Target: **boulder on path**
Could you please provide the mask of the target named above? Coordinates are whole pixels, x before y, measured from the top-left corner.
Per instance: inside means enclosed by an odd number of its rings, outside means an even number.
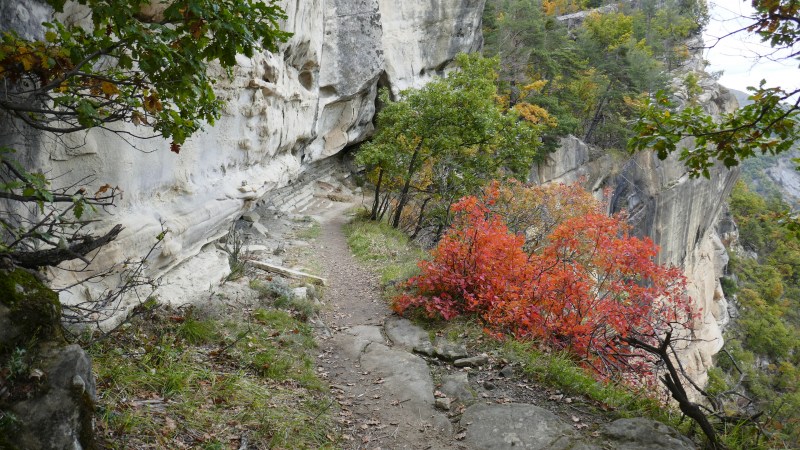
[[[434,350],[427,331],[416,325],[406,319],[394,316],[386,319],[384,326],[385,332],[394,345],[429,356],[434,356]]]
[[[466,429],[465,442],[471,449],[479,450],[561,450],[600,450],[604,449],[627,450],[695,450],[695,445],[686,437],[680,434],[677,430],[657,421],[643,418],[621,419],[603,426],[599,435],[591,437],[582,436],[568,423],[549,411],[530,404],[479,404],[469,407],[463,415],[459,424]]]
[[[15,366],[22,366],[14,371],[0,369],[0,448],[15,448],[51,450],[93,448],[94,443],[92,425],[96,393],[91,361],[85,352],[77,345],[67,345],[60,324],[61,310],[57,294],[48,288],[32,274],[21,269],[10,271],[0,270],[0,368],[11,368],[11,358],[17,359]]]
[[[31,398],[15,404],[9,409],[18,421],[14,434],[14,448],[37,449],[80,449],[92,446],[92,422],[96,390],[90,359],[79,346],[74,344],[64,347],[55,347],[42,353],[42,365],[46,387],[42,388],[39,393]]]
[[[556,450],[569,448],[576,434],[572,427],[548,410],[529,404],[477,404],[467,408],[460,421],[461,426],[466,428],[466,436],[464,441],[471,449],[494,450],[530,450],[549,449]]]
[[[696,448],[693,442],[673,428],[657,421],[643,418],[630,418],[617,420],[603,427],[603,434],[612,442],[615,449],[622,450],[692,450]]]
[[[437,337],[433,345],[435,355],[440,358],[445,360],[452,361],[468,357],[468,353],[464,344],[459,342],[453,342],[441,337]]]
[[[468,374],[464,372],[455,372],[455,373],[444,375],[442,378],[442,383],[439,390],[448,397],[466,405],[471,405],[477,398],[474,392],[470,389],[469,385]]]

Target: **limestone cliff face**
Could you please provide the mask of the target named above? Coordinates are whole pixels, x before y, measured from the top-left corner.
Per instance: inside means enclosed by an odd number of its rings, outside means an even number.
[[[151,275],[158,276],[200,252],[201,248],[224,234],[232,220],[275,189],[288,183],[314,164],[369,136],[372,131],[378,83],[395,91],[419,85],[445,69],[457,53],[477,50],[483,44],[480,26],[484,0],[434,0],[423,2],[398,2],[387,0],[287,0],[280,2],[288,17],[282,27],[294,35],[276,54],[264,53],[249,59],[242,56],[231,80],[220,74],[218,95],[229,102],[222,119],[186,143],[179,156],[170,152],[166,140],[139,140],[104,132],[71,135],[59,140],[37,133],[11,133],[0,136],[0,142],[22,149],[28,164],[65,177],[58,181],[66,184],[87,177],[94,180],[87,190],[109,183],[123,189],[124,197],[109,215],[98,215],[101,230],[119,222],[126,227],[119,239],[103,251],[94,264],[100,267],[144,254],[164,225],[170,232],[164,245],[150,263]],[[15,2],[0,2],[0,29],[16,29],[28,37],[41,34],[40,22],[51,19],[51,12],[37,0]],[[87,20],[87,12],[69,6],[61,20]],[[218,255],[206,255],[200,267],[225,260]],[[56,274],[56,282],[69,282],[70,274]]]
[[[694,324],[693,343],[683,350],[682,362],[690,374],[703,385],[706,380],[706,371],[712,364],[712,356],[719,351],[723,343],[720,327],[728,321],[727,304],[718,280],[727,261],[727,253],[714,228],[740,171],[719,166],[712,170],[710,179],[690,179],[684,166],[674,155],[661,162],[653,152],[641,152],[631,157],[608,154],[585,144],[576,138],[570,137],[562,140],[561,148],[550,156],[549,161],[533,168],[531,178],[538,182],[573,182],[581,179],[600,196],[602,189],[610,190],[609,212],[627,211],[636,234],[640,236],[650,236],[661,249],[659,263],[684,267],[689,285],[689,294],[694,300],[699,317]],[[701,76],[702,95],[698,99],[708,112],[715,115],[733,110],[738,107],[735,97],[703,72],[698,72]],[[687,99],[685,90],[676,82],[677,100]],[[702,62],[696,62],[691,69],[702,70]],[[686,73],[677,75],[676,80],[683,80]]]

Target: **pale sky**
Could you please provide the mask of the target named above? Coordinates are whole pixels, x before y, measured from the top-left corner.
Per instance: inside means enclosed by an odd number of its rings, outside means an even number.
[[[706,71],[725,71],[719,82],[724,86],[743,91],[749,86],[758,86],[761,79],[766,79],[768,86],[779,86],[788,91],[800,87],[800,70],[796,59],[774,61],[758,55],[768,55],[773,51],[768,43],[762,43],[759,37],[746,31],[722,39],[717,42],[717,38],[747,26],[754,22],[743,17],[751,16],[753,11],[750,0],[707,0],[711,17],[704,35],[706,45],[715,47],[706,50],[705,59],[711,62]]]

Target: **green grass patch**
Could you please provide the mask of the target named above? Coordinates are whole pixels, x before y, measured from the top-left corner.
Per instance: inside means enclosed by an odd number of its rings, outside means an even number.
[[[301,229],[295,232],[295,236],[299,239],[314,239],[318,238],[321,234],[322,230],[320,223],[310,217],[307,216],[297,221],[303,224],[306,224],[307,228]]]
[[[164,308],[156,308],[110,336],[93,344],[89,350],[93,360],[99,391],[97,428],[102,448],[238,448],[246,437],[250,448],[337,448],[331,398],[324,383],[316,376],[314,361],[315,344],[311,328],[288,312],[262,308],[249,313],[233,312],[225,315],[227,320],[201,319]]]
[[[650,397],[648,392],[634,390],[628,387],[611,382],[598,381],[590,372],[579,365],[570,354],[562,353],[545,353],[534,348],[530,343],[509,339],[499,345],[499,354],[509,361],[518,363],[527,376],[543,384],[554,387],[567,394],[577,396],[583,396],[594,401],[604,409],[612,410],[615,416],[624,417],[637,417],[644,416],[678,427],[679,413],[663,406],[657,399]]]
[[[402,282],[419,273],[417,262],[428,257],[428,252],[414,246],[403,232],[392,228],[386,224],[357,218],[345,227],[345,233],[348,239],[348,244],[355,255],[361,262],[367,262],[378,270],[381,276],[381,282],[385,285],[392,285]]]
[[[250,281],[250,287],[258,292],[260,300],[271,300],[273,307],[292,311],[302,320],[306,320],[316,314],[320,308],[310,295],[304,298],[296,296],[288,285],[279,279],[272,281],[264,281],[256,279]]]
[[[472,353],[485,352],[519,366],[526,377],[544,386],[556,389],[570,396],[582,396],[592,401],[598,409],[598,414],[604,414],[614,418],[629,417],[648,417],[668,424],[675,427],[679,426],[680,413],[664,407],[657,399],[651,397],[647,392],[635,391],[629,387],[611,382],[598,381],[591,372],[584,368],[568,353],[547,353],[536,348],[532,343],[513,339],[498,340],[483,333],[482,325],[478,320],[464,317],[458,317],[448,322],[418,318],[414,321],[419,325],[429,330],[431,340],[440,335],[454,341],[466,341],[472,348]]]

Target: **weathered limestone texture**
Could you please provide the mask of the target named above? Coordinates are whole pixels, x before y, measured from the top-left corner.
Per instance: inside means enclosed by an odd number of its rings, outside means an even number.
[[[610,189],[609,212],[627,211],[636,236],[650,236],[661,249],[659,263],[683,267],[688,281],[688,293],[694,301],[700,317],[694,322],[693,343],[682,351],[682,361],[689,374],[702,385],[706,382],[706,371],[712,364],[712,356],[719,351],[723,343],[720,326],[728,321],[727,303],[722,292],[719,279],[727,262],[727,255],[721,240],[714,229],[739,173],[738,169],[728,170],[720,165],[714,168],[709,179],[689,177],[683,164],[673,155],[661,162],[653,152],[641,152],[629,157],[605,153],[586,144],[574,137],[563,138],[561,148],[550,155],[548,161],[533,168],[530,180],[541,183],[581,181],[599,197],[604,195],[603,189]],[[703,93],[697,99],[709,113],[717,115],[734,110],[738,105],[734,96],[703,72],[698,72]],[[675,84],[676,99],[684,102],[688,96],[681,84]],[[689,67],[694,70],[702,70],[702,62],[697,61]],[[676,76],[676,81],[685,79],[683,74]]]
[[[100,131],[68,136],[60,141],[39,133],[23,132],[0,133],[0,143],[21,149],[27,164],[64,177],[58,180],[66,184],[88,177],[92,180],[86,187],[91,192],[106,183],[119,186],[125,193],[113,212],[98,214],[100,231],[121,222],[125,227],[123,234],[97,257],[94,266],[99,268],[143,255],[163,228],[170,229],[165,242],[148,264],[151,276],[166,274],[182,262],[188,271],[198,266],[187,260],[224,234],[232,220],[252,208],[257,200],[269,201],[270,191],[288,184],[316,163],[370,136],[378,85],[397,90],[420,85],[446,68],[457,53],[476,50],[482,45],[481,20],[484,0],[434,0],[426,2],[396,2],[384,0],[286,0],[281,3],[289,18],[281,26],[294,34],[277,54],[265,53],[249,58],[240,57],[231,80],[220,73],[217,94],[229,102],[221,120],[189,140],[177,156],[169,151],[169,143],[161,139],[139,140]],[[17,29],[28,37],[42,33],[38,24],[52,15],[40,0],[25,0],[18,2],[0,2],[0,29]],[[205,283],[173,285],[168,301],[179,303],[215,281],[210,274]],[[87,12],[67,6],[66,20],[87,20]],[[63,301],[75,301],[86,295],[83,287],[61,295]],[[71,284],[75,275],[57,272],[55,284]],[[217,268],[216,278],[225,277],[224,268]]]

